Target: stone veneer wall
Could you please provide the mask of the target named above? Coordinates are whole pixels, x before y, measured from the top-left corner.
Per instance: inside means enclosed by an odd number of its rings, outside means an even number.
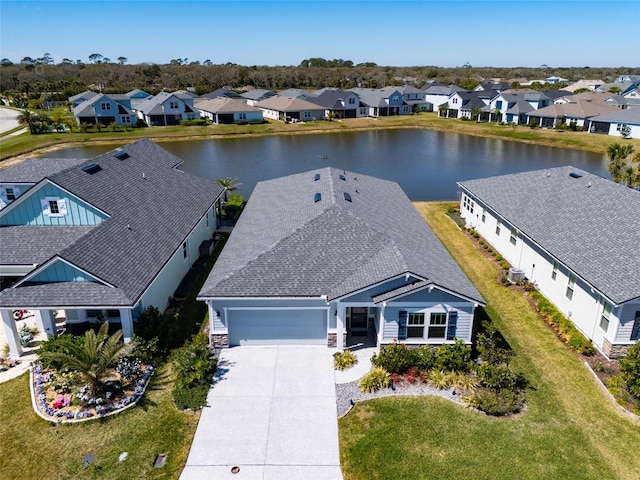
[[[337,333],[328,333],[327,342],[327,347],[332,348],[336,348],[337,344]],[[346,345],[347,339],[347,334],[345,331],[343,334],[343,345]]]
[[[606,339],[604,339],[602,349],[603,353],[608,357],[612,359],[616,359],[625,355],[627,352],[630,345],[623,345],[619,344],[613,345]]]
[[[211,337],[211,344],[215,347],[221,347],[225,348],[229,346],[228,341],[228,335],[226,334],[212,334]]]

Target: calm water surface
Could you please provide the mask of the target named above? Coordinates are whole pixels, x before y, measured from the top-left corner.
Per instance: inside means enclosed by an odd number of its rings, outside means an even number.
[[[456,181],[558,166],[571,165],[607,178],[607,155],[595,153],[418,129],[403,129],[339,133],[197,140],[162,142],[161,146],[184,160],[182,170],[209,178],[233,177],[241,183],[239,193],[249,198],[255,184],[259,181],[328,166],[397,181],[412,201],[452,200],[459,198]],[[89,158],[116,148],[112,145],[75,147],[51,153],[48,157]]]

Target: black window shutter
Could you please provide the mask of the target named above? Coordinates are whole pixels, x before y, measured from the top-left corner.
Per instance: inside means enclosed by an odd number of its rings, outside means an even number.
[[[458,311],[453,311],[449,313],[449,319],[447,329],[447,340],[454,340],[456,333],[458,315]]]

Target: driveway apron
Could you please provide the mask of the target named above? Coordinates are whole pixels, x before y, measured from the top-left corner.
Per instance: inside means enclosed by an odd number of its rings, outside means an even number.
[[[342,480],[339,457],[334,371],[331,350],[325,347],[301,346],[267,346],[263,347],[239,347],[223,350],[220,356],[214,384],[208,395],[208,406],[203,409],[181,480],[210,479],[293,480]]]

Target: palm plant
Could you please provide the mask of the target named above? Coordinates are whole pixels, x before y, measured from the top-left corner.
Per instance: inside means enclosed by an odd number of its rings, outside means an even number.
[[[78,344],[69,339],[59,339],[58,344],[61,351],[40,353],[40,358],[56,362],[66,369],[78,372],[90,386],[90,394],[95,396],[103,390],[105,380],[113,374],[112,369],[118,360],[129,353],[134,346],[133,342],[125,345],[122,341],[122,331],[118,330],[112,335],[108,336],[108,322],[104,322],[100,328],[97,334],[91,329],[85,333],[84,342]]]
[[[608,146],[607,151],[609,158],[608,170],[612,177],[613,181],[623,184],[630,187],[636,187],[640,185],[640,153],[636,153],[629,164],[628,158],[634,151],[633,145],[627,144],[614,143]],[[634,166],[633,163],[638,163],[638,166]]]
[[[228,198],[226,193],[237,191],[241,184],[236,179],[229,177],[225,178],[220,178],[216,180],[218,184],[225,188],[224,197],[224,201],[227,202]]]
[[[38,120],[38,116],[35,112],[25,109],[17,116],[17,120],[20,125],[24,125],[26,124],[29,128],[31,134],[35,134],[35,125]]]

